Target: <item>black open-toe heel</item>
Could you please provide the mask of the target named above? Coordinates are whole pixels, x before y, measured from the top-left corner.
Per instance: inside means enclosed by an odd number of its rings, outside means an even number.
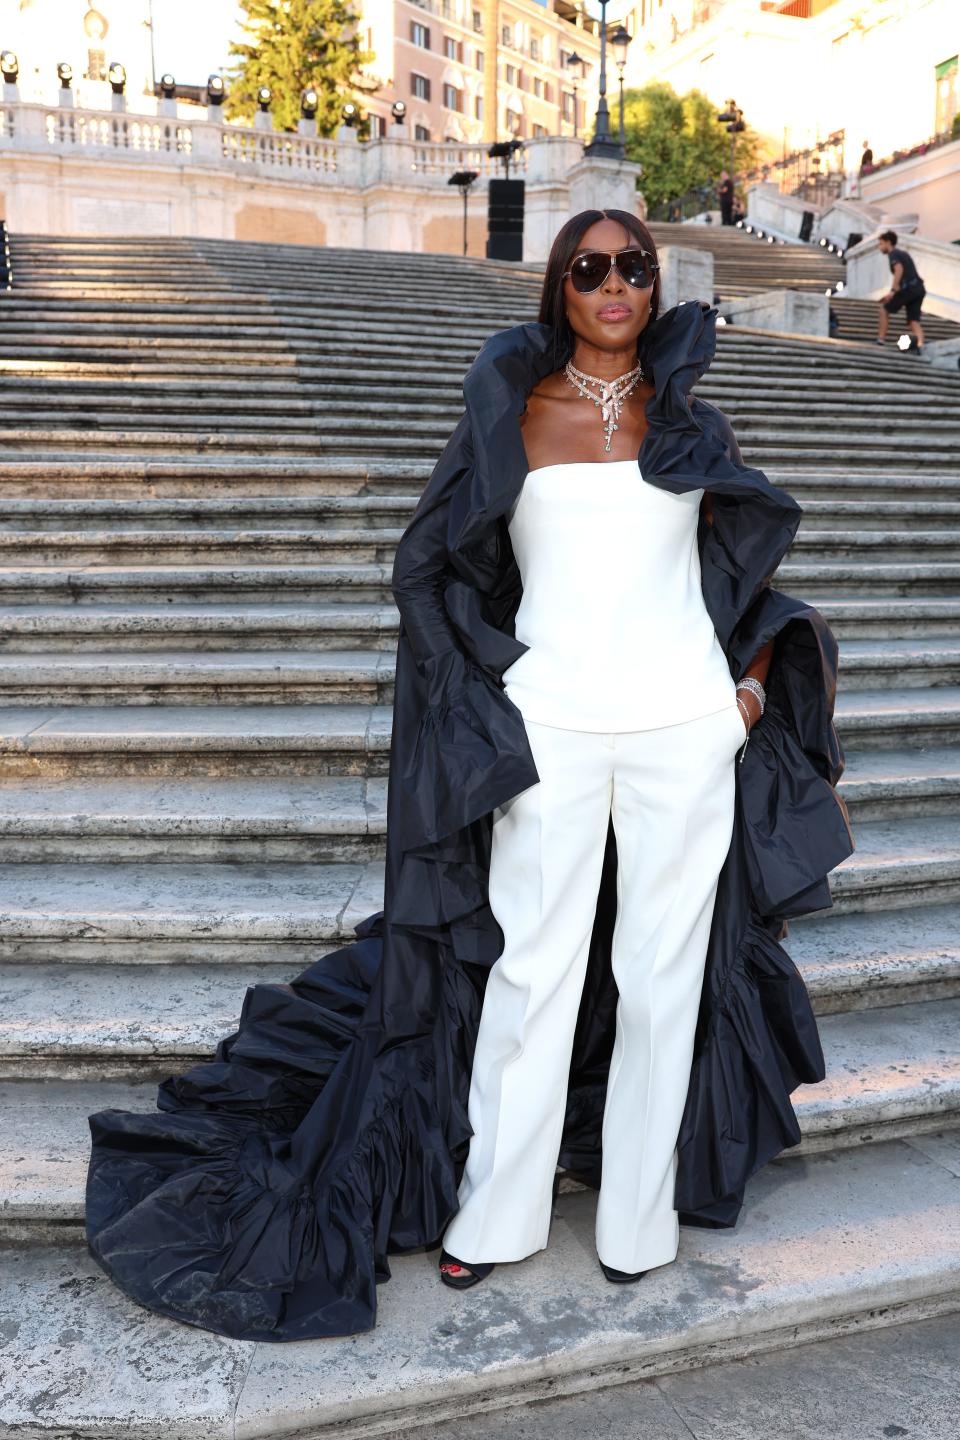
[[[441,1281],[451,1288],[462,1290],[469,1288],[478,1283],[489,1275],[494,1268],[494,1263],[480,1263],[467,1265],[450,1254],[442,1248],[439,1263]],[[443,1267],[448,1265],[459,1267],[465,1274],[458,1276],[450,1274]]]
[[[601,1260],[599,1263],[607,1280],[616,1283],[629,1283],[637,1281],[648,1273],[647,1269],[631,1273],[621,1271],[607,1265]]]

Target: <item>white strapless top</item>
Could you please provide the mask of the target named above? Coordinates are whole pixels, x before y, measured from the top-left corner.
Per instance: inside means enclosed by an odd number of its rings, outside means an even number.
[[[554,726],[606,732],[652,728],[696,718],[736,703],[735,683],[703,598],[697,534],[702,488],[676,495],[643,480],[637,459],[617,461],[560,463],[531,470],[506,518],[524,589],[514,622],[516,637],[531,647],[503,672],[504,689],[526,718]]]

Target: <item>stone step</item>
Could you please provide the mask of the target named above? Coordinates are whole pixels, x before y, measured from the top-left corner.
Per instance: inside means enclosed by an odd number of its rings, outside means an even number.
[[[297,590],[291,588],[289,604],[243,604],[244,594],[263,596],[273,592],[268,582],[252,592],[246,575],[236,571],[237,604],[203,602],[204,586],[183,591],[159,584],[130,587],[129,603],[100,603],[100,594],[77,586],[77,604],[5,605],[0,608],[3,631],[0,649],[5,654],[40,654],[68,649],[73,653],[112,651],[154,652],[190,646],[191,650],[254,653],[259,649],[334,650],[350,647],[392,651],[396,647],[399,619],[389,584],[346,586],[348,598],[315,604],[315,591],[299,591],[305,598],[295,604]],[[225,578],[218,577],[218,588],[209,592],[221,598],[230,588]],[[352,603],[353,595],[382,596],[382,602]],[[143,591],[155,601],[153,605],[132,603]]]
[[[321,515],[316,526],[238,528],[236,522],[194,529],[103,528],[52,530],[4,527],[0,531],[0,579],[11,566],[117,565],[188,564],[274,564],[368,562],[391,557],[403,526],[326,526]],[[801,577],[809,570],[829,576],[849,576],[851,585],[860,574],[900,576],[904,565],[922,575],[936,567],[948,574],[959,571],[960,529],[897,532],[804,530],[802,525],[790,551],[790,563]]]
[[[0,863],[87,860],[99,863],[193,858],[200,861],[281,861],[332,863],[383,857],[385,836],[386,777],[368,773],[330,774],[330,756],[320,755],[320,773],[200,776],[89,775],[85,778],[34,777],[26,794],[21,772],[0,779]],[[856,832],[863,821],[960,814],[960,749],[852,752],[839,786]],[[364,758],[360,750],[348,757],[354,771]]]
[[[386,777],[359,775],[299,775],[231,778],[121,777],[78,780],[35,780],[26,793],[20,776],[0,781],[0,863],[87,860],[98,862],[195,860],[225,862],[288,860],[323,864],[367,861],[384,855],[386,820]]]
[[[948,902],[885,911],[840,913],[830,910],[792,920],[783,944],[802,974],[816,1013],[821,1016],[857,1010],[900,1006],[917,1002],[960,997],[960,904]]]
[[[376,860],[321,864],[283,862],[202,864],[172,860],[168,863],[59,863],[9,865],[0,869],[0,959],[27,963],[91,962],[97,964],[237,962],[303,967],[322,954],[356,938],[352,927],[383,906],[383,862]]]
[[[244,704],[269,701],[285,704],[390,703],[395,669],[394,647],[385,636],[384,649],[328,649],[198,650],[175,649],[45,650],[0,652],[0,698],[4,706],[44,705],[195,703]],[[839,682],[843,693],[881,688],[927,690],[931,687],[960,685],[960,637],[919,637],[910,639],[849,639],[841,644]]]
[[[387,704],[393,700],[395,657],[393,650],[293,650],[286,648],[260,651],[131,651],[0,653],[0,697],[5,705],[85,705],[107,701],[121,705],[210,703],[240,705],[270,701],[276,704]]]
[[[380,861],[315,864],[291,862],[189,863],[172,860],[168,863],[133,862],[13,864],[0,871],[0,955],[10,961],[59,963],[69,958],[97,962],[113,954],[125,962],[219,959],[228,950],[234,958],[259,962],[308,955],[322,939],[333,945],[360,920],[382,906],[383,867]],[[952,903],[960,897],[960,817],[935,815],[904,819],[865,821],[856,826],[857,850],[831,873],[833,915]]]
[[[332,704],[318,705],[156,705],[0,708],[0,777],[37,780],[135,776],[228,778],[291,775],[386,775],[393,715],[390,705]],[[875,812],[894,797],[900,806],[917,803],[929,811],[951,792],[955,745],[960,744],[960,688],[943,687],[922,691],[862,691],[837,697],[836,723],[847,752],[847,767],[841,782],[853,804]]]
[[[201,495],[191,499],[139,497],[134,499],[114,498],[4,498],[0,504],[0,534],[8,544],[8,537],[28,531],[37,536],[56,534],[58,546],[66,532],[86,537],[90,530],[102,530],[111,540],[121,544],[133,534],[146,533],[152,538],[173,531],[189,542],[197,531],[221,532],[226,526],[281,532],[307,530],[312,526],[351,531],[401,530],[411,517],[419,495],[412,493],[301,496],[284,494],[258,497]],[[904,519],[913,513],[906,503],[901,508]],[[960,501],[955,508],[960,520]]]
[[[960,591],[960,561],[932,560],[928,563],[919,560],[911,561],[861,559],[844,563],[816,562],[790,558],[784,561],[777,573],[777,586],[800,596],[809,595],[812,586],[839,595],[869,596],[874,595],[957,595]],[[798,552],[791,550],[791,558]]]
[[[378,1289],[378,1323],[370,1333],[336,1340],[253,1346],[154,1317],[123,1297],[81,1247],[8,1247],[2,1256],[6,1356],[16,1360],[2,1419],[19,1433],[67,1433],[79,1440],[127,1440],[133,1416],[147,1416],[156,1433],[198,1440],[314,1435],[397,1436],[428,1420],[435,1424],[566,1394],[602,1391],[611,1386],[759,1355],[835,1336],[956,1312],[960,1305],[960,1210],[957,1206],[957,1132],[946,1130],[834,1152],[777,1158],[751,1180],[740,1224],[733,1231],[682,1227],[678,1258],[632,1287],[610,1286],[599,1271],[592,1239],[597,1197],[587,1190],[559,1195],[548,1247],[523,1263],[499,1266],[468,1316],[463,1298],[437,1284],[435,1250],[391,1259],[392,1280]]]
[[[161,776],[171,779],[194,777],[219,778],[339,775],[372,777],[387,775],[392,724],[392,706],[332,703],[327,705],[70,707],[63,709],[0,709],[0,775],[36,781],[90,777]],[[960,731],[960,699],[956,720]]]
[[[822,612],[839,640],[856,639],[902,639],[934,636],[945,637],[960,635],[960,595],[943,598],[933,595],[912,596],[896,594],[883,597],[826,594],[815,588],[803,587],[803,598]],[[10,623],[15,637],[15,622],[11,619]],[[774,584],[781,585],[779,575]]]
[[[0,457],[0,493],[4,510],[27,499],[39,501],[168,502],[256,500],[280,498],[290,501],[388,497],[419,495],[431,472],[431,460],[343,456],[321,457],[309,462],[262,453],[229,460],[183,455],[157,458],[53,455],[40,459]],[[884,471],[864,466],[840,474],[821,467],[798,468],[796,455],[792,453],[782,463],[763,467],[771,482],[787,490],[804,506],[814,501],[838,499],[863,506],[861,513],[869,518],[874,501],[899,502],[909,507],[923,503],[960,502],[960,475],[945,470],[905,474],[905,466],[886,464]]]
[[[199,565],[203,564],[244,566],[295,565],[310,564],[311,568],[355,562],[366,565],[391,558],[403,529],[399,526],[320,526],[313,528],[224,528],[181,531],[173,529],[44,531],[0,530],[0,586],[6,583],[14,565],[30,573],[31,567],[48,566],[60,571],[73,564],[107,569],[122,564],[139,567]]]

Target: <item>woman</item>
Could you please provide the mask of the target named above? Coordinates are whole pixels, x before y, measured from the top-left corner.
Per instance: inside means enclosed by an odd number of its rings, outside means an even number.
[[[507,1250],[468,1251],[453,1228],[495,1213],[484,1200],[484,1146],[499,1132],[485,1094],[510,1012],[496,961],[529,958],[537,924],[566,981],[553,1066],[537,1100],[551,1128],[536,1156],[535,1200],[502,1190],[520,1249],[540,1241],[553,1162],[595,1185],[607,1179],[601,1259],[615,1281],[675,1254],[676,1224],[733,1226],[751,1174],[800,1137],[789,1093],[825,1074],[815,1022],[801,978],[781,945],[788,918],[830,905],[827,873],[853,850],[847,815],[835,788],[844,764],[833,721],[837,647],[823,616],[768,583],[799,526],[799,506],[743,462],[722,413],[688,393],[714,355],[716,311],[695,301],[658,314],[654,247],[641,224],[625,212],[584,211],[561,230],[547,271],[542,320],[494,334],[464,377],[465,409],[398,544],[392,586],[400,613],[388,793],[384,907],[356,926],[356,941],[320,958],[289,985],[257,985],[247,992],[238,1031],[221,1042],[213,1060],[162,1084],[155,1114],[105,1111],[93,1116],[86,1227],[93,1255],[126,1292],[159,1312],[241,1339],[283,1340],[354,1333],[376,1323],[376,1284],[389,1278],[389,1254],[447,1240],[446,1283],[467,1284]],[[631,631],[594,600],[631,566],[605,577],[594,527],[568,556],[597,632],[565,596],[566,663],[582,664],[591,686],[553,697],[624,707],[627,726],[546,726],[516,704],[542,650],[520,638],[540,589],[520,612],[523,587],[510,533],[539,539],[535,505],[555,495],[662,504],[660,519],[695,528],[705,612],[685,611],[706,649],[672,672],[670,686],[645,661],[668,662],[644,613]],[[583,359],[611,379],[636,350],[644,374],[614,418],[565,389],[567,301]],[[578,934],[566,936],[556,875],[544,865],[543,907],[508,872],[519,856],[539,885],[539,862],[582,842],[574,863]],[[655,1253],[644,1253],[631,1188],[637,1160],[620,1104],[636,1083],[659,1107],[640,1134],[641,1202],[655,1229]],[[539,804],[565,797],[559,768],[581,780],[591,827],[553,826],[540,853],[529,845]],[[656,963],[656,1060],[643,1077],[643,1004]],[[672,873],[665,920],[656,915],[658,877],[643,860],[661,841]],[[611,255],[641,247],[649,257],[570,266],[582,241]],[[611,544],[650,558],[657,536],[608,532]],[[594,676],[590,651],[613,642],[634,647]],[[630,317],[597,319],[604,293]],[[655,847],[641,807],[656,799]],[[758,682],[759,694],[736,688],[751,669]],[[663,1074],[668,1056],[688,1077]]]

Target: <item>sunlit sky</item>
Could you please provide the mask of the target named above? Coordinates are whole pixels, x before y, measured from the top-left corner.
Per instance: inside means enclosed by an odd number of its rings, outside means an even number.
[[[170,70],[184,83],[202,83],[210,72],[227,66],[230,40],[234,33],[241,7],[237,0],[153,0],[153,20],[156,75]],[[596,0],[589,0],[587,8],[590,13],[599,15],[600,7]]]

